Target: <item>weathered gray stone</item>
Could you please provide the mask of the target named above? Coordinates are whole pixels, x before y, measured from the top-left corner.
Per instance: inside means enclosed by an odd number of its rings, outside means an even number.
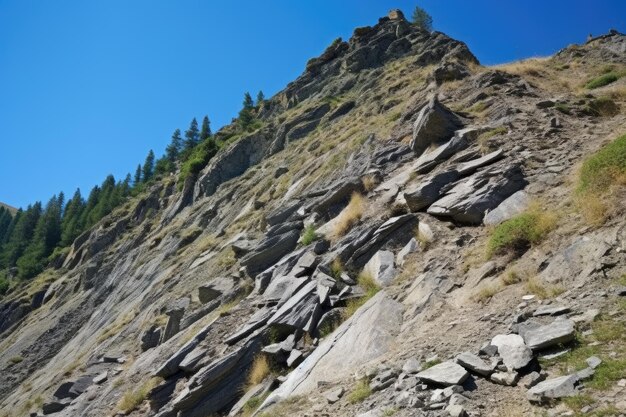
[[[551,379],[541,382],[529,390],[527,394],[528,401],[539,403],[554,399],[557,399],[576,395],[577,391],[576,386],[578,382],[578,377],[575,375],[568,375]]]
[[[495,151],[473,160],[460,164],[457,168],[457,170],[461,176],[470,174],[474,172],[479,168],[486,166],[503,158],[504,157],[504,153],[502,149],[499,149]]]
[[[345,391],[342,387],[337,387],[327,391],[322,394],[329,404],[333,404],[337,402],[343,395]]]
[[[241,260],[241,265],[246,267],[249,274],[253,276],[275,263],[285,255],[296,247],[300,234],[298,230],[292,230],[286,233],[268,238],[263,240],[255,250],[244,256]]]
[[[275,312],[273,316],[268,320],[268,324],[273,324],[287,326],[297,329],[304,330],[310,319],[316,314],[322,314],[318,309],[319,305],[319,300],[315,290],[317,289],[317,283],[314,281],[310,281],[303,287]],[[316,317],[315,324],[316,324],[320,317]]]
[[[419,361],[415,358],[409,358],[404,364],[402,368],[403,372],[407,373],[408,374],[415,374],[419,372],[423,369],[423,367]]]
[[[424,153],[417,160],[414,167],[416,173],[423,174],[430,172],[438,165],[452,156],[456,153],[466,149],[469,145],[464,136],[460,135],[454,135],[451,139],[432,150]]]
[[[419,113],[413,127],[413,135],[410,147],[417,155],[421,155],[430,145],[444,142],[453,136],[454,132],[462,126],[461,120],[452,112],[438,101],[437,97],[433,95]]]
[[[513,334],[507,335],[497,335],[492,339],[491,344],[497,347],[499,355],[501,356],[506,367],[511,370],[521,369],[530,363],[533,358],[532,350],[524,343],[524,340],[521,336]]]
[[[494,209],[488,212],[485,216],[483,221],[485,225],[497,225],[523,212],[528,206],[530,202],[530,198],[526,192],[521,190],[514,193],[503,201]]]
[[[445,410],[447,411],[450,417],[466,417],[467,413],[462,405],[448,405]]]
[[[389,251],[382,251],[382,250],[375,253],[373,257],[368,261],[363,270],[370,275],[375,282],[384,287],[389,286],[393,281],[397,275],[397,270],[395,269],[394,258],[394,254]]]
[[[474,224],[480,224],[486,212],[495,208],[508,197],[525,186],[526,182],[519,165],[509,165],[478,172],[465,181],[458,184],[445,194],[445,196],[434,203],[426,210],[429,214],[451,218],[461,223]]]
[[[470,352],[463,352],[455,358],[456,362],[471,372],[478,374],[482,376],[489,376],[493,371],[493,366],[484,362],[481,358],[474,354]]]
[[[571,309],[569,306],[557,305],[545,305],[547,306],[542,306],[536,309],[533,313],[534,317],[550,315],[551,316],[555,316],[567,313],[571,311]]]
[[[404,192],[404,198],[409,209],[414,212],[421,210],[429,206],[441,197],[444,188],[460,178],[460,176],[456,170],[450,170],[434,175],[429,178],[423,180],[415,187]]]
[[[141,348],[143,352],[151,348],[158,346],[161,338],[161,328],[155,324],[148,329],[144,332],[141,338]]]
[[[519,374],[516,372],[496,372],[491,375],[490,379],[491,379],[494,383],[507,386],[515,386],[519,379]]]
[[[359,367],[387,352],[399,331],[402,320],[402,306],[388,297],[384,291],[380,291],[337,329],[320,343],[317,349],[312,352],[295,370],[290,373],[287,379],[264,403],[263,407],[292,395],[304,394],[317,389],[317,382],[321,380],[331,382],[345,378],[350,375]]]
[[[602,363],[602,361],[599,357],[595,356],[592,356],[588,358],[587,357],[586,362],[590,368],[595,369]]]
[[[419,247],[419,244],[415,238],[411,238],[411,239],[398,253],[396,257],[396,265],[401,266],[405,263],[405,259],[408,255],[417,251]]]
[[[418,373],[417,377],[422,380],[436,384],[445,386],[458,385],[462,384],[470,374],[461,366],[451,361],[446,361]]]
[[[552,323],[534,328],[528,329],[520,328],[520,333],[528,347],[535,351],[541,350],[550,347],[570,342],[575,338],[574,322],[572,320],[561,318],[557,318]]]

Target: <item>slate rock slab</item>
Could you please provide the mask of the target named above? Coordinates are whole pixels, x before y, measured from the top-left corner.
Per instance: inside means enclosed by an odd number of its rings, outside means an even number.
[[[575,332],[574,323],[571,319],[558,318],[552,322],[553,323],[521,331],[520,332],[527,346],[532,350],[536,351],[562,344],[570,342],[575,339]]]
[[[468,378],[469,374],[463,367],[458,364],[451,361],[446,361],[418,373],[417,376],[421,380],[444,386],[460,385]]]

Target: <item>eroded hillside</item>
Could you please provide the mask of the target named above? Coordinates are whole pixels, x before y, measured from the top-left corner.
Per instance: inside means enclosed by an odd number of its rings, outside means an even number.
[[[603,415],[626,413],[626,242],[624,211],[625,138],[626,128],[626,37],[616,32],[564,49],[551,57],[492,68],[481,66],[466,45],[438,32],[428,33],[411,25],[395,10],[371,27],[357,28],[349,41],[336,40],[322,55],[309,61],[303,74],[259,109],[257,130],[243,135],[228,125],[217,134],[230,145],[219,152],[199,174],[188,176],[179,191],[176,176],[167,177],[111,214],[75,241],[65,258],[0,303],[0,404],[5,415],[104,416],[120,415],[172,417],[241,416],[416,416],[502,416],[580,413]]]

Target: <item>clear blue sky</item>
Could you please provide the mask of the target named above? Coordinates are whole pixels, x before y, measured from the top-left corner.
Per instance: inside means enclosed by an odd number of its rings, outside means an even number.
[[[246,1],[154,0],[0,0],[0,201],[19,207],[39,199],[44,201],[61,189],[70,195],[79,186],[84,196],[110,172],[119,178],[134,170],[151,148],[160,156],[175,128],[185,129],[192,117],[210,116],[215,129],[228,122],[240,109],[243,93],[248,90],[254,95],[261,88],[269,97],[301,73],[307,60],[319,54],[337,36],[348,38],[356,26],[372,25],[391,8],[401,8],[408,16],[416,1],[332,0],[299,1],[289,0]],[[588,33],[599,34],[614,28],[626,32],[626,0],[567,1],[425,0],[417,2],[432,14],[435,28],[466,42],[482,63],[491,64],[552,53],[569,44],[583,42]]]

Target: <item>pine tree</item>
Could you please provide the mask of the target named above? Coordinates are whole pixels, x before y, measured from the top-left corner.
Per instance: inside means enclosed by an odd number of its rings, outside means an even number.
[[[203,119],[199,137],[200,142],[202,142],[208,139],[212,134],[210,126],[210,122],[208,116],[205,115]]]
[[[133,186],[137,187],[141,182],[142,178],[142,169],[141,164],[138,164],[135,174],[133,184]]]
[[[251,96],[249,92],[247,92],[244,95],[243,109],[251,109],[254,107],[254,103]]]
[[[39,201],[34,204],[28,206],[26,210],[15,217],[16,222],[12,229],[8,242],[4,245],[2,263],[4,267],[12,267],[16,265],[17,260],[21,257],[33,238],[36,226],[42,213],[42,206]]]
[[[85,207],[85,203],[82,197],[79,189],[77,189],[72,198],[68,202],[65,208],[61,225],[61,246],[67,246],[73,243],[75,239],[82,231],[80,224],[80,219]]]
[[[12,216],[8,209],[4,207],[0,206],[0,248],[4,241],[10,226],[12,220]]]
[[[170,162],[175,163],[181,151],[182,147],[182,142],[181,133],[180,129],[176,129],[172,135],[171,141],[169,145],[167,146],[166,151],[166,157]]]
[[[151,150],[150,150],[147,156],[142,169],[142,177],[144,182],[148,182],[153,177],[154,171],[155,156],[153,151]]]
[[[199,140],[199,136],[198,125],[196,118],[193,118],[190,124],[189,129],[185,131],[185,135],[184,150],[188,151],[192,149],[196,146]]]
[[[431,16],[425,10],[418,6],[416,6],[413,13],[412,19],[414,25],[420,28],[430,32],[432,29],[433,20]]]
[[[264,94],[262,90],[259,90],[258,94],[257,95],[257,106],[260,106],[264,103],[265,99]]]
[[[250,94],[247,91],[244,96],[243,107],[239,113],[239,117],[238,121],[240,126],[243,130],[247,130],[253,122],[254,118],[253,112],[254,104]]]

